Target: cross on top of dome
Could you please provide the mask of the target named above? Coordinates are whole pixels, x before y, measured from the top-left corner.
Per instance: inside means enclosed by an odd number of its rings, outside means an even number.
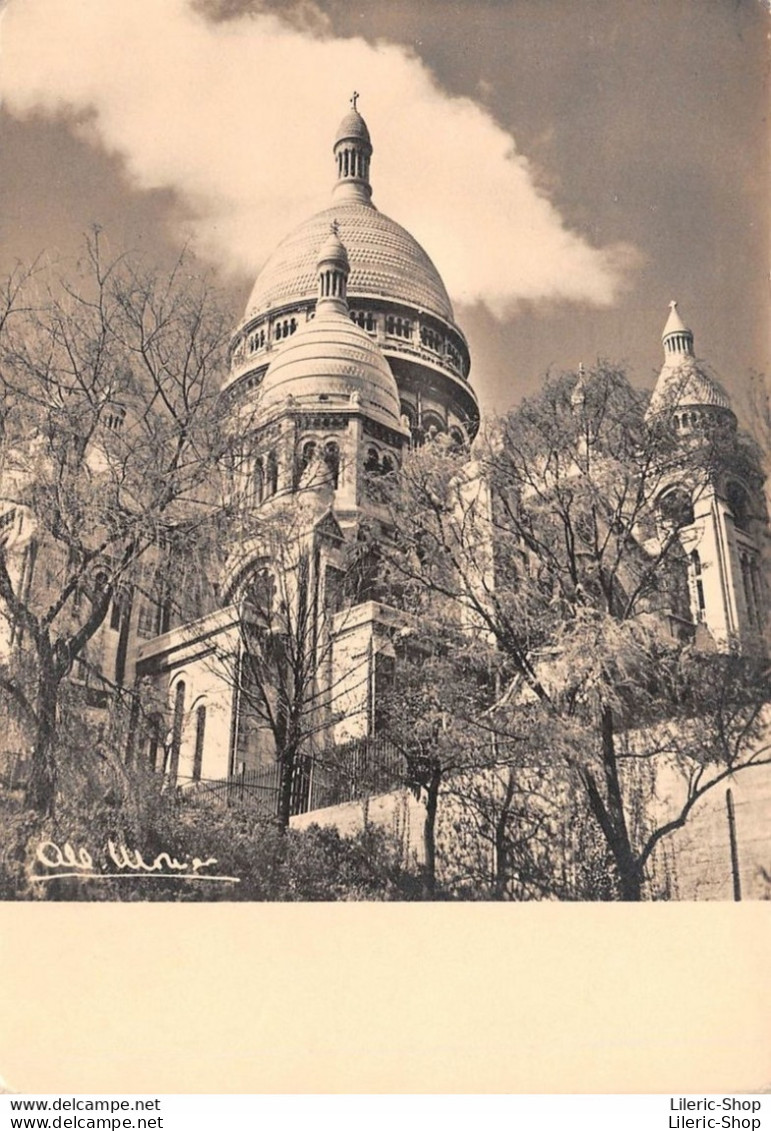
[[[349,101],[354,111],[357,111],[357,101],[360,96],[358,91],[354,90],[352,95]]]

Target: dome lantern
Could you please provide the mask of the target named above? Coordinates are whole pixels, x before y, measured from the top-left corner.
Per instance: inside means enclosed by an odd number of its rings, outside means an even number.
[[[333,148],[338,174],[338,179],[333,191],[336,200],[370,203],[372,191],[369,181],[369,163],[373,151],[367,124],[355,106],[360,95],[355,90],[350,100],[352,108],[345,116],[338,127]]]
[[[347,252],[339,237],[339,226],[337,220],[333,220],[330,225],[330,235],[320,252],[317,265],[318,277],[318,289],[317,314],[323,309],[333,308],[344,314],[348,314],[347,295],[347,281],[350,269]]]
[[[677,310],[678,303],[675,299],[669,303],[670,313],[662,335],[662,341],[666,357],[673,355],[693,357],[693,347],[694,339],[692,331],[685,326]]]

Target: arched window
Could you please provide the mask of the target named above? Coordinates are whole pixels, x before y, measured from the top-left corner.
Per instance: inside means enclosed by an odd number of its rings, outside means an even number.
[[[751,626],[756,628],[761,626],[763,622],[759,575],[757,560],[753,553],[746,551],[741,554],[740,561],[743,587],[748,619]]]
[[[274,576],[270,569],[263,567],[256,571],[250,578],[244,593],[244,610],[263,621],[271,618],[276,591],[276,586]]]
[[[276,494],[278,487],[278,462],[274,451],[268,453],[266,461],[266,470],[265,497],[268,498]]]
[[[454,450],[460,450],[464,448],[466,442],[463,433],[459,427],[455,426],[450,428],[449,435],[452,442],[452,446]]]
[[[394,469],[393,459],[387,454],[382,457],[380,468],[381,474],[386,475],[392,473]]]
[[[676,487],[662,493],[658,500],[658,509],[662,519],[666,522],[678,528],[690,525],[694,522],[694,514],[692,501],[690,493],[683,488]]]
[[[368,474],[375,474],[379,471],[380,460],[379,453],[377,449],[371,446],[368,450],[364,465],[364,471]]]
[[[196,732],[194,758],[192,775],[193,781],[200,781],[202,772],[205,730],[206,722],[206,705],[200,705],[196,711]]]
[[[409,428],[414,429],[416,425],[416,416],[415,411],[412,406],[403,402],[401,404],[401,414],[407,419]]]
[[[308,440],[302,445],[298,468],[298,482],[314,458],[316,450],[316,444],[315,440]]]
[[[749,528],[750,516],[750,504],[749,497],[744,487],[735,481],[728,485],[726,496],[734,521],[734,525],[738,529],[746,532]]]
[[[172,784],[176,783],[179,767],[180,752],[184,720],[184,706],[186,690],[185,681],[181,681],[176,685],[174,699],[174,707],[171,742],[171,752],[169,774]]]
[[[262,458],[257,458],[254,465],[253,484],[253,496],[254,502],[257,506],[263,501],[264,495],[264,468]]]
[[[117,631],[121,625],[123,609],[123,599],[121,594],[115,594],[112,600],[110,616],[110,628]]]
[[[335,490],[338,488],[340,467],[340,453],[338,443],[332,440],[326,442],[324,449],[324,459],[330,474],[332,485]]]
[[[435,413],[429,412],[424,413],[422,423],[423,429],[427,436],[431,438],[445,431],[445,425],[443,420]]]

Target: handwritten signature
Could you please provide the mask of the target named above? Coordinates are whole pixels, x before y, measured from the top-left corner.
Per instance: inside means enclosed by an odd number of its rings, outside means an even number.
[[[30,877],[33,882],[45,882],[56,878],[75,877],[92,880],[124,878],[128,876],[171,879],[184,881],[201,880],[236,883],[241,881],[236,877],[205,873],[201,870],[219,862],[213,857],[202,859],[196,856],[189,860],[181,861],[163,850],[150,861],[146,861],[140,851],[108,839],[105,850],[106,863],[100,869],[88,849],[66,842],[62,848],[52,840],[43,841],[37,846],[35,860],[48,871]]]

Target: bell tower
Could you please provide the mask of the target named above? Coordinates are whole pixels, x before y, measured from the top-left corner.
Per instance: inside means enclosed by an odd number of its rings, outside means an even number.
[[[750,652],[761,651],[768,612],[767,594],[761,570],[761,544],[769,523],[763,490],[764,478],[752,446],[741,434],[727,393],[705,364],[694,358],[694,335],[683,321],[674,300],[662,336],[664,362],[648,408],[648,421],[665,416],[673,429],[679,447],[693,454],[706,453],[706,458],[685,461],[687,470],[672,473],[657,502],[663,523],[677,521],[680,540],[687,557],[692,620],[707,629],[719,650],[739,649]]]

